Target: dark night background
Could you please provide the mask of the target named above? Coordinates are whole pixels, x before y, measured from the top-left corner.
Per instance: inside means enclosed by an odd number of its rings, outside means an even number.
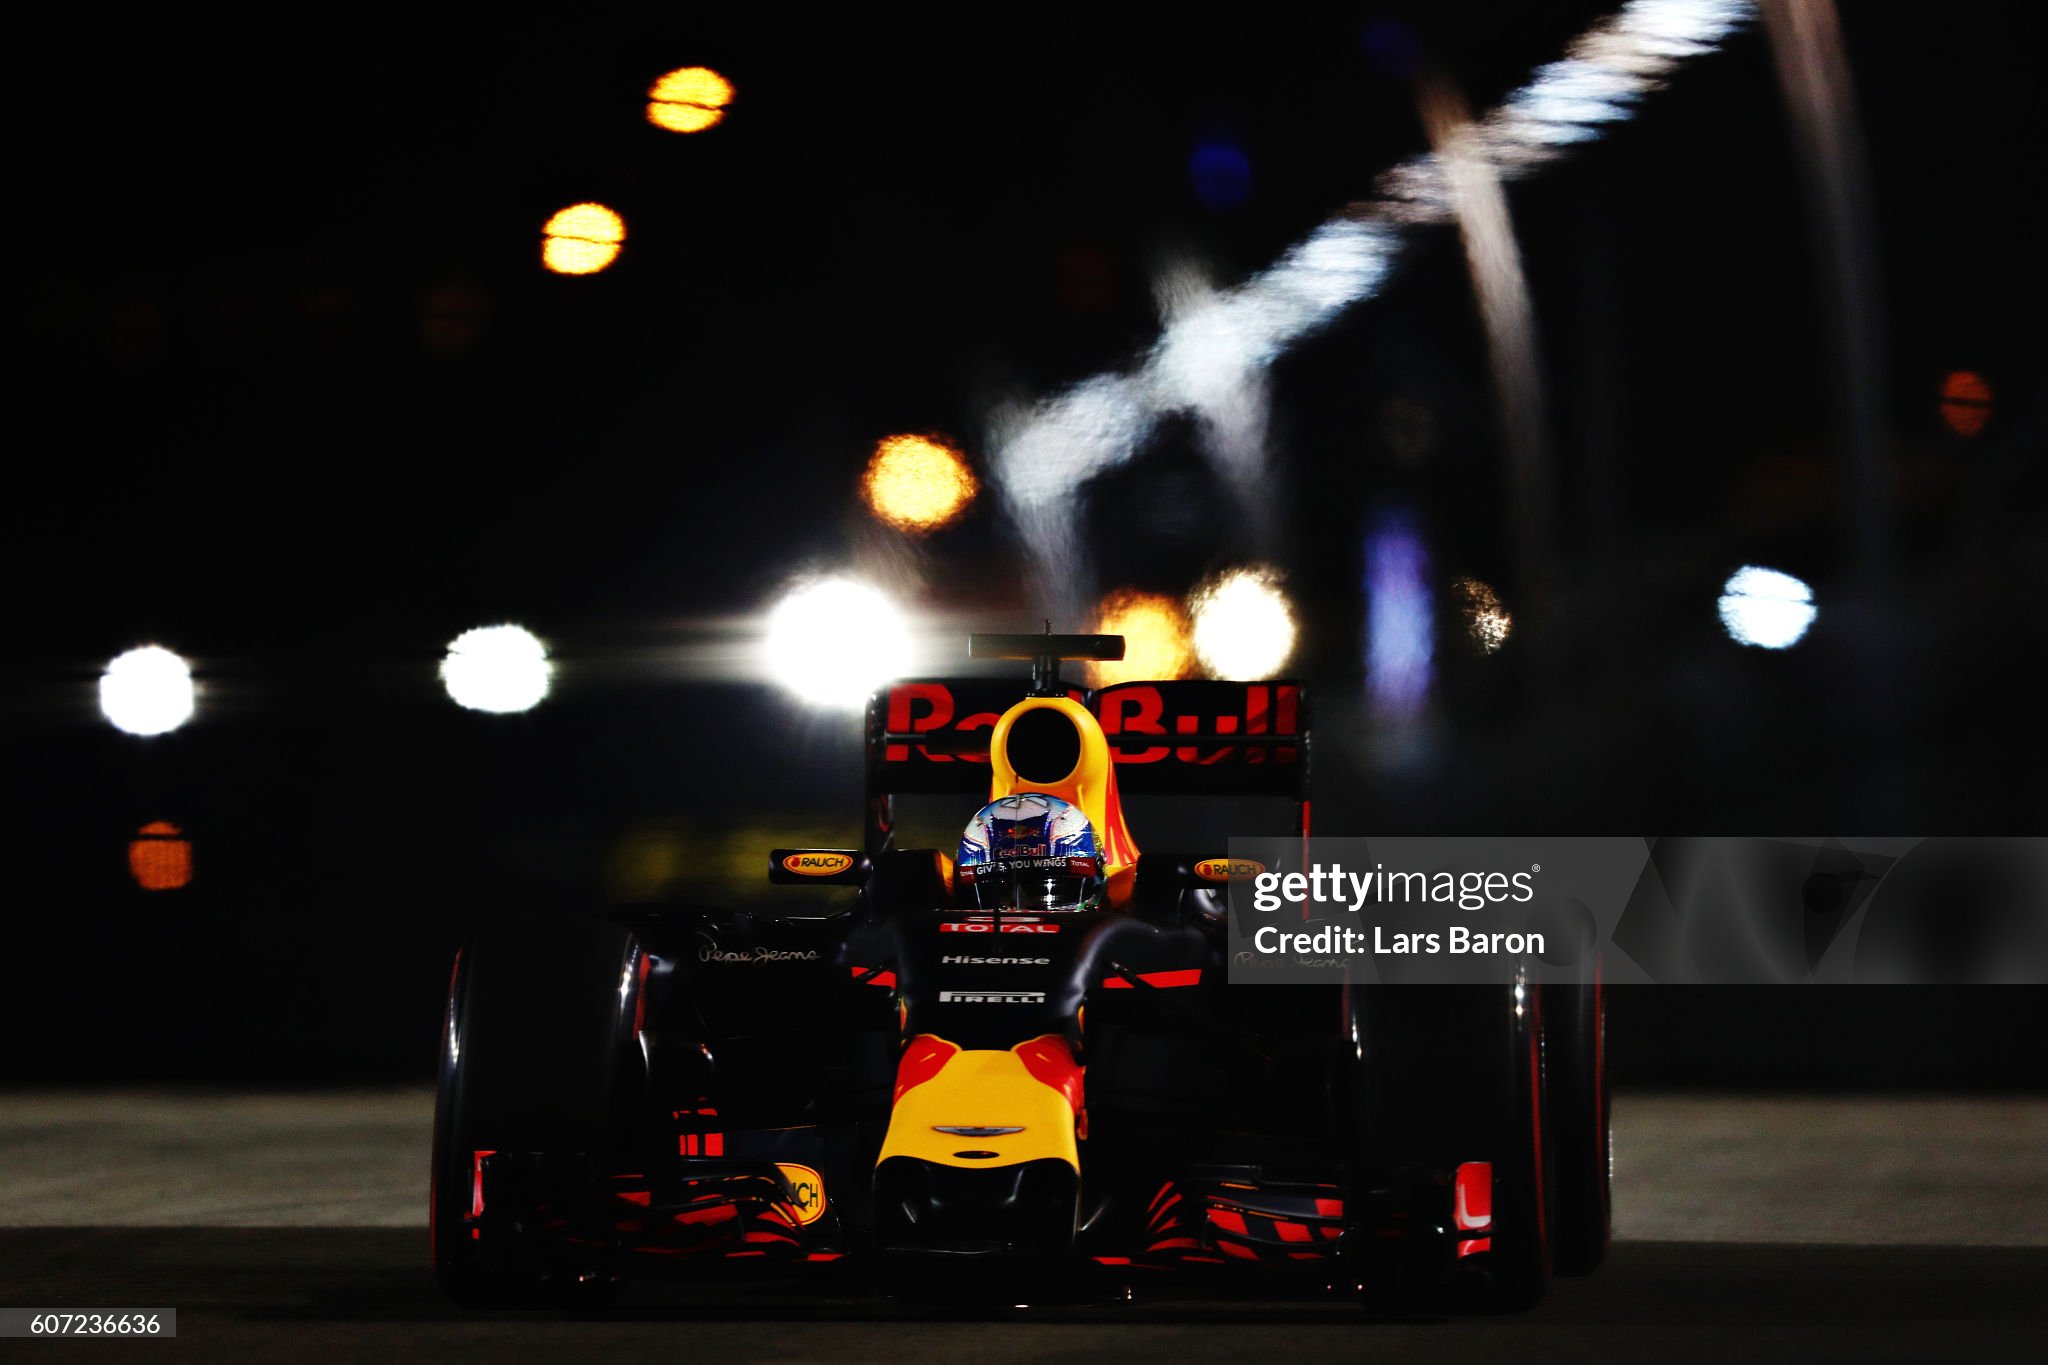
[[[912,546],[867,525],[855,488],[873,442],[892,431],[946,431],[984,460],[992,413],[1129,361],[1158,335],[1153,277],[1188,260],[1225,285],[1254,273],[1426,143],[1413,82],[1436,71],[1484,110],[1608,10],[1595,4],[1241,10],[1224,16],[1042,9],[947,19],[692,8],[671,14],[222,7],[206,14],[41,10],[14,29],[10,174],[9,835],[0,1080],[425,1078],[451,951],[471,924],[680,891],[646,872],[651,849],[714,882],[794,829],[853,838],[859,775],[854,721],[806,713],[749,672],[749,633],[794,573],[882,556],[939,638],[1036,626],[1021,548],[987,488],[965,523]],[[1292,668],[1318,688],[1318,829],[1333,833],[2038,834],[2042,609],[2048,584],[2041,112],[2025,6],[1845,6],[1879,272],[1886,549],[1868,576],[1854,566],[1830,329],[1804,180],[1761,29],[1680,68],[1634,119],[1509,192],[1540,334],[1558,491],[1557,555],[1542,586],[1516,581],[1485,343],[1454,229],[1415,233],[1389,286],[1286,355],[1272,372],[1274,483],[1304,635]],[[1746,1085],[2048,1086],[2036,988],[1666,989],[1617,1001],[1617,1070],[1625,1081]],[[1464,573],[1495,583],[1519,624],[1499,656],[1461,653],[1447,622],[1431,704],[1412,734],[1389,734],[1363,702],[1361,534],[1388,507],[1425,526],[1437,588]],[[1074,505],[1114,581],[1176,592],[1243,554],[1228,506],[1186,432],[1171,427]],[[559,663],[554,696],[524,717],[458,711],[433,671],[454,634],[510,618],[545,637]],[[92,685],[108,658],[149,641],[192,658],[203,688],[197,720],[173,735],[136,740],[98,718]],[[1721,582],[1745,562],[1798,573],[1822,604],[1812,635],[1785,653],[1736,647],[1713,616]],[[630,233],[617,266],[583,279],[539,268],[539,224],[584,198],[617,207]],[[642,121],[643,90],[663,70],[700,63],[730,76],[740,96],[723,127],[681,138]],[[127,840],[159,818],[190,833],[198,875],[188,890],[147,895],[128,882]],[[1190,153],[1221,138],[1250,163],[1246,202],[1211,209],[1189,183]],[[1943,425],[1941,383],[1952,370],[1981,373],[1995,398],[1974,438]]]

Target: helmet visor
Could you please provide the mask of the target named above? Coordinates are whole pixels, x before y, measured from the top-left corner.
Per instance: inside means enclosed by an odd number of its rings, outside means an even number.
[[[964,889],[971,887],[974,903],[980,908],[1056,913],[1092,910],[1099,905],[1103,884],[1099,863],[1095,858],[1048,856],[999,860],[957,869]]]

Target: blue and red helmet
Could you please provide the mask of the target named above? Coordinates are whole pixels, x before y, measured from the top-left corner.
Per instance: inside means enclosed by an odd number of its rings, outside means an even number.
[[[955,869],[959,882],[974,889],[976,903],[983,907],[1063,911],[1094,909],[1099,904],[1103,887],[1102,863],[1092,827],[1080,809],[1060,798],[1039,793],[1005,797],[982,808],[969,822],[962,837]]]

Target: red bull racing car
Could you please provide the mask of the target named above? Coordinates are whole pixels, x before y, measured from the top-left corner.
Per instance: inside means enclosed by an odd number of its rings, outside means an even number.
[[[1286,1279],[1358,1292],[1368,1306],[1522,1309],[1540,1298],[1551,1274],[1592,1270],[1608,1245],[1608,1129],[1599,984],[1417,987],[1230,984],[1224,946],[1228,851],[1131,826],[1126,796],[1277,799],[1305,838],[1310,814],[1308,694],[1297,681],[1126,683],[1085,692],[1060,680],[1061,660],[1122,657],[1116,636],[974,636],[974,655],[1032,660],[1030,682],[983,677],[895,682],[875,693],[866,714],[868,795],[860,848],[772,850],[769,880],[837,889],[843,903],[797,919],[683,906],[632,910],[566,936],[471,941],[457,958],[444,1024],[433,1154],[433,1256],[441,1285],[463,1304],[549,1304],[603,1297],[629,1279],[858,1271],[901,1293],[943,1285],[1007,1296],[1050,1277]],[[911,795],[958,797],[965,827],[957,847],[898,847],[895,803]]]

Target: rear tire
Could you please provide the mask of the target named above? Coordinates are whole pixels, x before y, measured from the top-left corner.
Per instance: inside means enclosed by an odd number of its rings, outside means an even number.
[[[546,1306],[602,1299],[617,1287],[601,1267],[567,1267],[551,1254],[531,1209],[493,1207],[488,1217],[475,1217],[480,1196],[478,1152],[561,1157],[602,1153],[611,1145],[635,1090],[630,1044],[638,957],[624,931],[580,921],[538,932],[479,936],[458,953],[444,1018],[433,1141],[430,1224],[436,1278],[449,1297],[467,1306]]]

